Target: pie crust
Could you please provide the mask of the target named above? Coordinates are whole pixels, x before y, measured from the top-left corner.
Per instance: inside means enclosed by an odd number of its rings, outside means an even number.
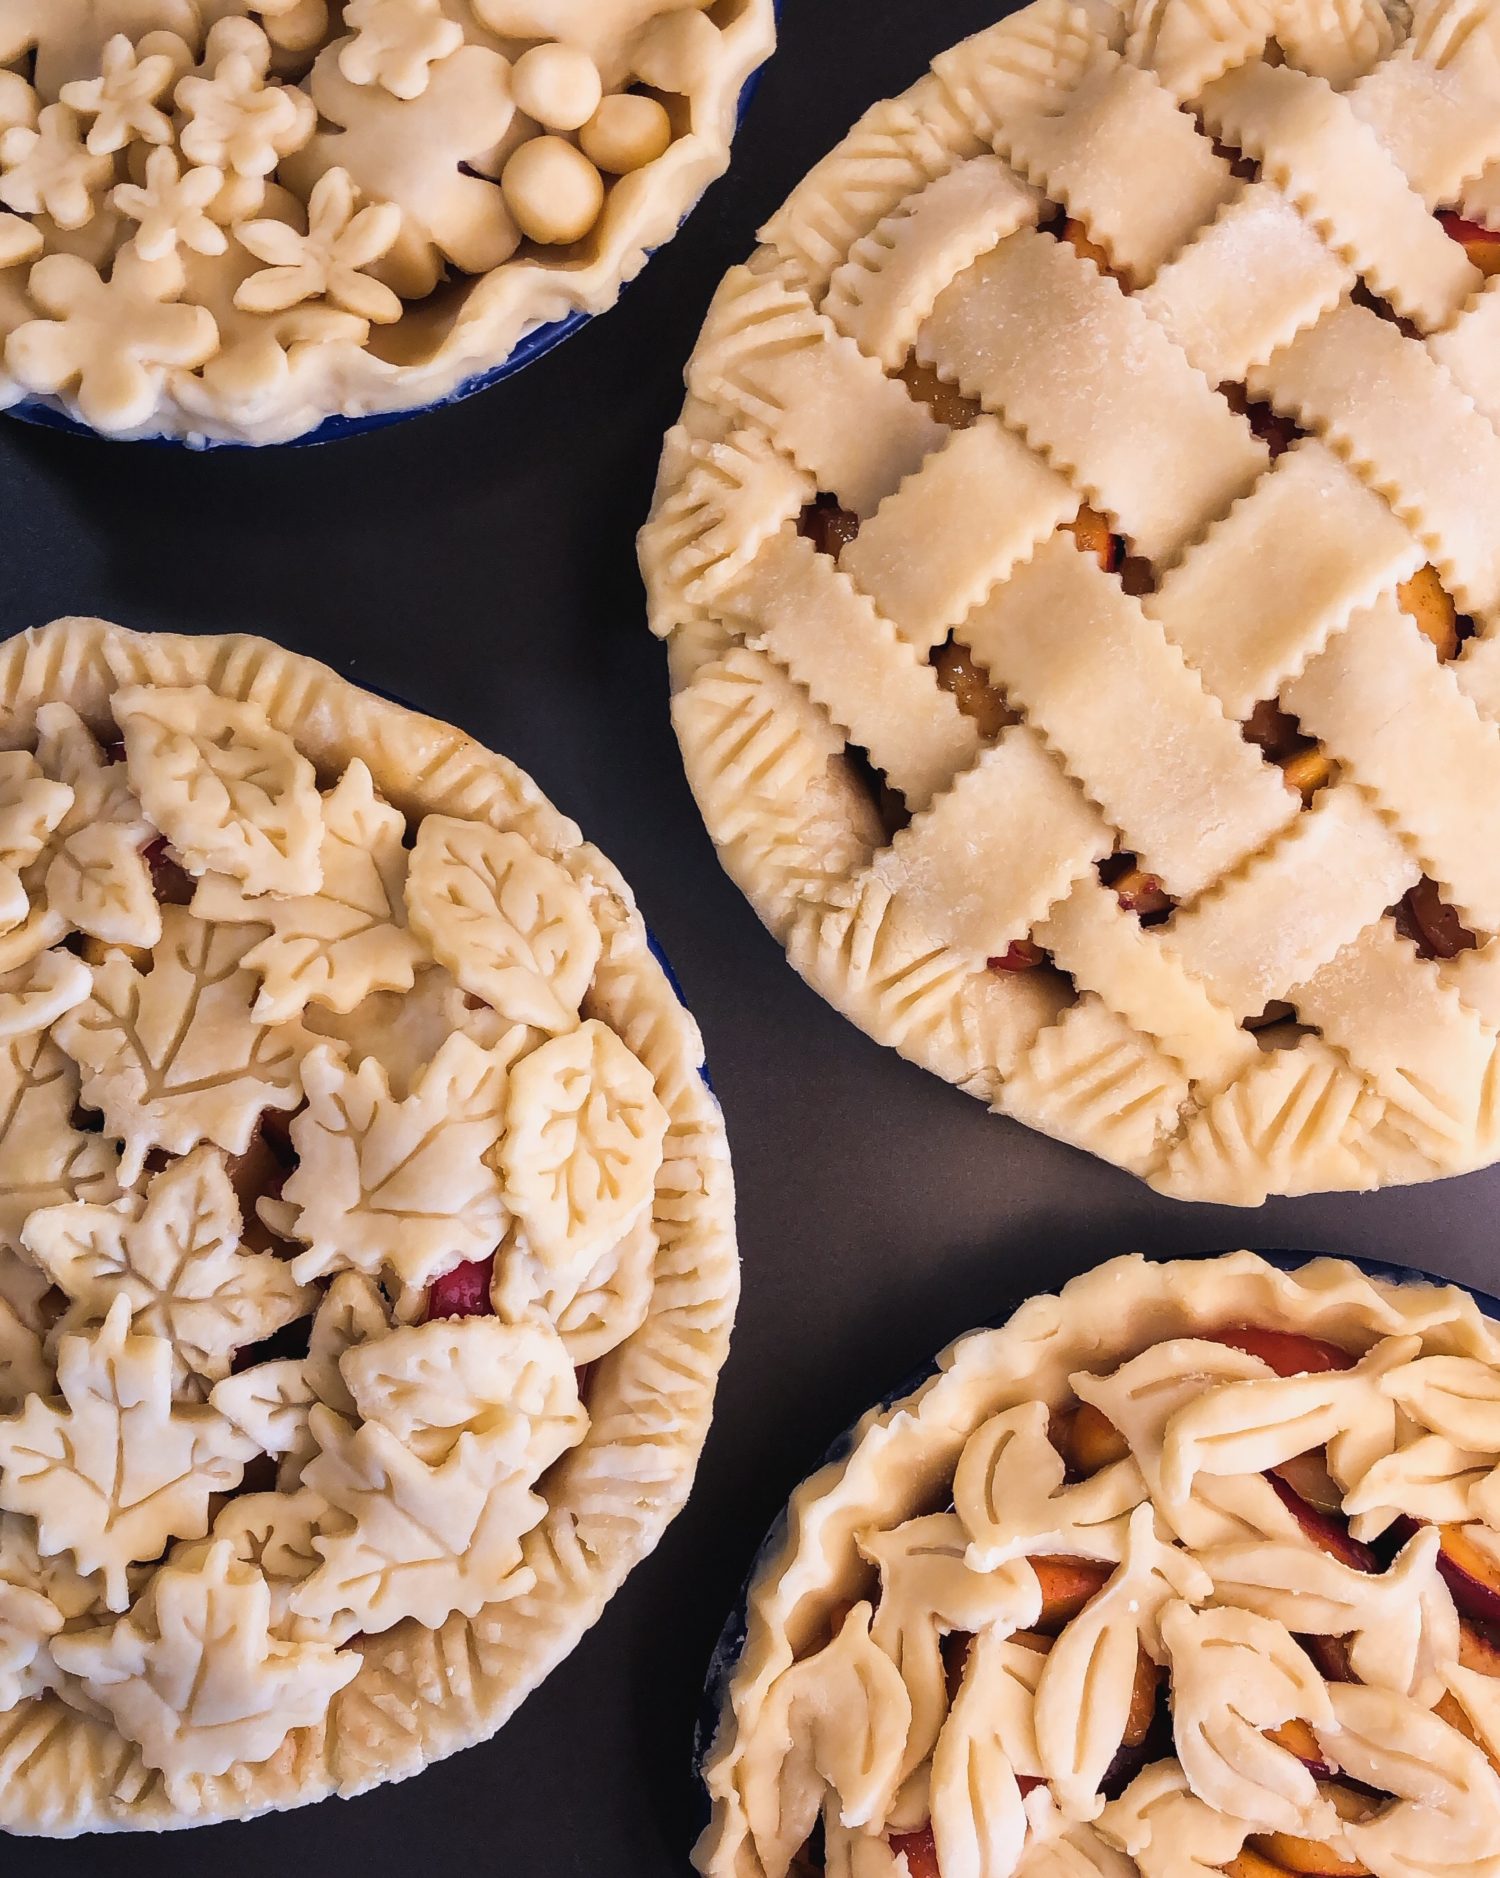
[[[500,367],[534,329],[607,309],[727,164],[744,86],[775,45],[774,0],[10,0],[0,12],[0,406],[39,401],[113,436],[261,443],[294,440],[326,421],[429,407]]]
[[[6,1103],[0,1160],[0,1826],[17,1833],[178,1827],[356,1793],[487,1737],[571,1648],[687,1497],[739,1290],[729,1157],[696,1026],[675,995],[623,880],[520,770],[450,727],[363,692],[316,663],[251,637],[147,635],[71,618],[0,647],[0,1064]]]
[[[1173,1196],[1254,1205],[1273,1192],[1366,1188],[1465,1171],[1495,1160],[1500,907],[1495,882],[1500,560],[1492,520],[1500,493],[1500,297],[1479,223],[1500,228],[1500,10],[1489,0],[1303,7],[1276,0],[1040,0],[946,53],[906,95],[875,106],[766,223],[758,251],[722,283],[692,360],[641,549],[655,632],[668,639],[676,725],[690,782],[723,861],[808,982],[871,1034],[1010,1116],[1122,1165]]]
[[[719,1661],[720,1724],[703,1768],[714,1810],[694,1856],[707,1878],[767,1878],[824,1870],[833,1878],[1120,1878],[1342,1869],[1323,1846],[1382,1878],[1490,1872],[1500,1848],[1500,1651],[1488,1626],[1500,1611],[1500,1331],[1465,1291],[1321,1258],[1286,1271],[1246,1252],[1197,1262],[1116,1259],[953,1344],[918,1388],[869,1412],[830,1461],[795,1492],[750,1581],[743,1632]],[[1329,1511],[1306,1498],[1313,1453]],[[821,1818],[822,1860],[798,1861]]]

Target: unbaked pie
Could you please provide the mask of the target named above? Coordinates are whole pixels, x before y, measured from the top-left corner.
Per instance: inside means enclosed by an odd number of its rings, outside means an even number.
[[[1500,1155],[1495,1079],[1500,1017],[1500,530],[1500,8],[1492,0],[1079,4],[1042,0],[940,57],[910,93],[874,107],[763,228],[763,247],[723,282],[695,353],[641,548],[655,630],[669,640],[675,721],[691,783],[723,861],[809,982],[872,1034],[1009,1115],[1124,1166],[1174,1196],[1255,1204],[1268,1193],[1377,1186],[1473,1169]]]
[[[870,1412],[834,1460],[798,1489],[751,1582],[743,1641],[723,1670],[721,1721],[704,1769],[714,1808],[695,1860],[709,1878],[1072,1878],[1283,1878],[1288,1871],[1348,1878],[1485,1878],[1500,1861],[1500,1329],[1459,1289],[1376,1277],[1329,1258],[1288,1271],[1245,1252],[1201,1262],[1114,1261],[955,1344],[915,1392]]]
[[[193,1824],[359,1791],[488,1735],[577,1639],[686,1497],[707,1422],[738,1288],[727,1150],[694,1025],[672,991],[623,881],[522,773],[454,730],[361,692],[320,666],[252,638],[147,636],[73,619],[0,649],[0,1756],[0,1825],[38,1833]]]
[[[774,44],[773,0],[5,0],[0,19],[0,406],[39,397],[106,433],[266,443],[297,437],[324,421],[431,405],[502,363],[532,328],[606,308],[727,163],[743,86]]]

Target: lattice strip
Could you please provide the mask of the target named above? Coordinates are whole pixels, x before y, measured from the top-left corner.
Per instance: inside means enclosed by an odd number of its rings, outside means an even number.
[[[1099,999],[1089,994],[1065,1011],[1057,1023],[1042,1031],[1026,1058],[1001,1088],[997,1109],[1061,1140],[1098,1152],[1136,1173],[1144,1173],[1177,1126],[1180,1112],[1189,1095],[1188,1081],[1177,1065]]]
[[[956,156],[934,129],[904,100],[882,101],[865,114],[838,147],[810,170],[759,234],[787,260],[815,297],[821,297],[833,272],[848,255],[856,242],[913,192],[947,171]]]
[[[787,532],[770,541],[744,577],[721,596],[727,616],[741,618],[748,642],[770,653],[861,748],[915,809],[924,806],[977,752],[979,740],[973,724],[939,685],[933,670],[837,569],[804,538]],[[809,619],[818,621],[817,631],[807,630]]]
[[[1267,184],[1247,189],[1136,297],[1213,385],[1242,384],[1251,366],[1260,363],[1332,308],[1356,281],[1354,269],[1338,259],[1281,193]]]
[[[1500,152],[1500,114],[1494,109],[1496,72],[1479,61],[1450,61],[1439,69],[1408,45],[1353,86],[1346,95],[1351,111],[1368,126],[1431,210],[1455,203],[1464,189]]]
[[[1083,78],[1060,113],[1042,116],[1012,116],[1000,127],[999,146],[1012,163],[1052,200],[1063,204],[1136,285],[1143,284],[1206,223],[1210,222],[1235,188],[1231,169],[1166,90],[1144,71],[1116,59],[1103,60]]]
[[[1113,836],[1030,730],[1012,726],[948,792],[896,836],[890,848],[873,861],[871,873],[889,888],[925,931],[977,961],[1004,954],[1010,943],[1023,937],[1076,880],[1113,849]]]
[[[970,616],[962,635],[988,673],[1016,701],[1131,848],[1175,896],[1193,896],[1267,842],[1297,814],[1297,800],[1240,734],[1180,654],[1118,582],[1059,533]]]
[[[1452,326],[1428,337],[1428,349],[1496,428],[1500,430],[1500,276],[1491,282]]]
[[[1439,968],[1442,978],[1454,988],[1461,999],[1490,1029],[1500,1031],[1500,940],[1491,939],[1479,949],[1462,952]]]
[[[1101,27],[1099,11],[1065,0],[1041,0],[936,57],[931,69],[944,84],[961,114],[983,141],[993,146],[1004,123],[1017,112],[1053,109],[1070,94],[1093,61],[1110,48],[1110,35]]]
[[[946,438],[947,430],[814,309],[808,297],[778,273],[758,274],[744,266],[731,271],[717,293],[687,375],[689,390],[707,403],[764,429],[778,447],[856,513],[867,513]]]
[[[1460,245],[1450,240],[1370,129],[1326,83],[1291,69],[1255,63],[1229,74],[1206,89],[1198,104],[1215,135],[1259,158],[1266,176],[1284,191],[1333,249],[1402,315],[1428,331],[1451,320],[1482,281]]]
[[[835,325],[889,371],[897,371],[907,356],[917,332],[944,287],[1002,238],[1037,220],[1042,198],[1013,174],[997,156],[985,155],[956,167],[904,203],[852,248],[848,259],[833,274],[822,308]]]
[[[1261,52],[1275,28],[1274,0],[1149,0],[1134,7],[1125,53],[1132,63],[1154,72],[1162,84],[1183,101],[1194,97],[1210,82]]]
[[[1369,1078],[1389,1105],[1387,1120],[1400,1119],[1424,1153],[1442,1162],[1451,1159],[1455,1148],[1470,1149],[1496,1041],[1430,964],[1423,962],[1387,921],[1373,925],[1291,994],[1299,1014]]]
[[[1158,935],[1143,928],[1135,916],[1122,910],[1116,895],[1093,876],[1084,876],[1033,932],[1033,938],[1082,989],[1096,993],[1138,1031],[1153,1038],[1207,1094],[1229,1081],[1254,1059],[1258,1047],[1233,1016],[1214,1003],[1205,989],[1186,973]]]
[[[1472,927],[1500,930],[1500,732],[1482,719],[1416,627],[1389,595],[1354,619],[1282,694],[1284,704],[1400,826],[1428,872]]]
[[[1324,788],[1309,811],[1298,816],[1289,832],[1240,872],[1172,919],[1162,936],[1215,1000],[1241,1017],[1255,1015],[1313,976],[1317,969],[1394,904],[1419,877],[1420,871],[1395,834],[1355,786],[1347,783]]]
[[[945,291],[918,338],[916,356],[1013,424],[1152,560],[1167,561],[1252,484],[1269,460],[1265,448],[1217,396],[1144,311],[1067,245],[1024,229],[1003,242]]]
[[[1246,719],[1257,702],[1277,697],[1286,679],[1298,671],[1357,610],[1414,572],[1425,558],[1410,534],[1376,495],[1315,440],[1304,440],[1277,460],[1272,470],[1142,602],[1235,718]]]
[[[924,654],[936,646],[985,594],[1057,527],[1075,515],[1080,502],[1069,484],[1000,423],[984,415],[969,430],[957,432],[885,501],[841,555],[840,566],[908,640]]]
[[[663,637],[691,616],[752,562],[766,540],[797,515],[816,493],[812,478],[778,453],[758,430],[738,429],[722,441],[691,441],[680,428],[675,439],[685,451],[685,461],[675,466],[668,493],[639,534],[638,547],[650,597],[652,629]]]
[[[1500,511],[1500,437],[1427,350],[1371,311],[1346,303],[1249,374],[1252,391],[1296,415],[1305,428],[1316,430],[1363,479],[1381,493],[1421,541],[1463,611],[1484,615],[1500,602],[1500,533],[1493,520]]]

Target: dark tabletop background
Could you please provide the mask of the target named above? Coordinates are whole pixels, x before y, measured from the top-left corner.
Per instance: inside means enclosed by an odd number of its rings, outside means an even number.
[[[1494,1236],[1500,1172],[1382,1195],[1280,1201],[1253,1213],[1177,1205],[1112,1169],[1006,1122],[865,1038],[805,988],[717,865],[684,781],[667,714],[665,655],[646,630],[632,539],[648,505],[662,432],[680,407],[680,374],[716,281],[752,247],[755,228],[870,102],[905,88],[935,53],[1005,10],[989,0],[785,0],[782,40],[741,133],[732,170],[614,310],[512,381],[448,411],[318,449],[194,454],[66,437],[0,419],[0,633],[69,612],[98,613],[137,629],[262,632],[459,725],[521,763],[629,878],[701,1021],[736,1160],[745,1294],[714,1428],[690,1505],[581,1646],[493,1741],[365,1798],[185,1835],[8,1846],[12,1878],[87,1871],[107,1878],[220,1873],[682,1878],[698,1820],[690,1769],[692,1728],[704,1664],[754,1547],[792,1485],[871,1399],[960,1331],[1120,1250],[1184,1254],[1248,1245],[1314,1247],[1379,1256],[1500,1288]]]

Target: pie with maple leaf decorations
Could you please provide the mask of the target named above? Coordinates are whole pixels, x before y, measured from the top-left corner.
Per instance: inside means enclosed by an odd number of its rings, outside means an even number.
[[[710,1674],[718,1725],[701,1767],[713,1813],[693,1857],[704,1878],[1280,1878],[1487,1878],[1500,1860],[1500,1325],[1485,1300],[1415,1272],[1239,1253],[1186,1263],[1120,1257],[953,1344],[918,1385],[876,1406],[800,1488],[763,1548]]]
[[[775,45],[775,0],[106,0],[0,0],[0,405],[59,411],[108,435],[261,444],[300,438],[326,422],[430,407],[496,374],[534,330],[606,310],[727,165],[745,86]]]
[[[451,728],[360,691],[318,664],[253,638],[149,636],[75,618],[0,646],[0,1576],[0,1828],[49,1834],[191,1825],[357,1792],[487,1737],[582,1634],[684,1501],[698,1460],[738,1295],[732,1187],[723,1123],[702,1072],[702,1046],[619,875],[518,769]]]
[[[1500,7],[1495,1],[1039,0],[947,52],[904,96],[875,105],[765,224],[757,253],[722,282],[693,355],[641,549],[653,627],[668,643],[676,727],[689,779],[723,862],[808,982],[869,1033],[1008,1116],[1118,1164],[1175,1197],[1254,1205],[1273,1193],[1369,1188],[1470,1171],[1499,1157],[1500,786]]]

